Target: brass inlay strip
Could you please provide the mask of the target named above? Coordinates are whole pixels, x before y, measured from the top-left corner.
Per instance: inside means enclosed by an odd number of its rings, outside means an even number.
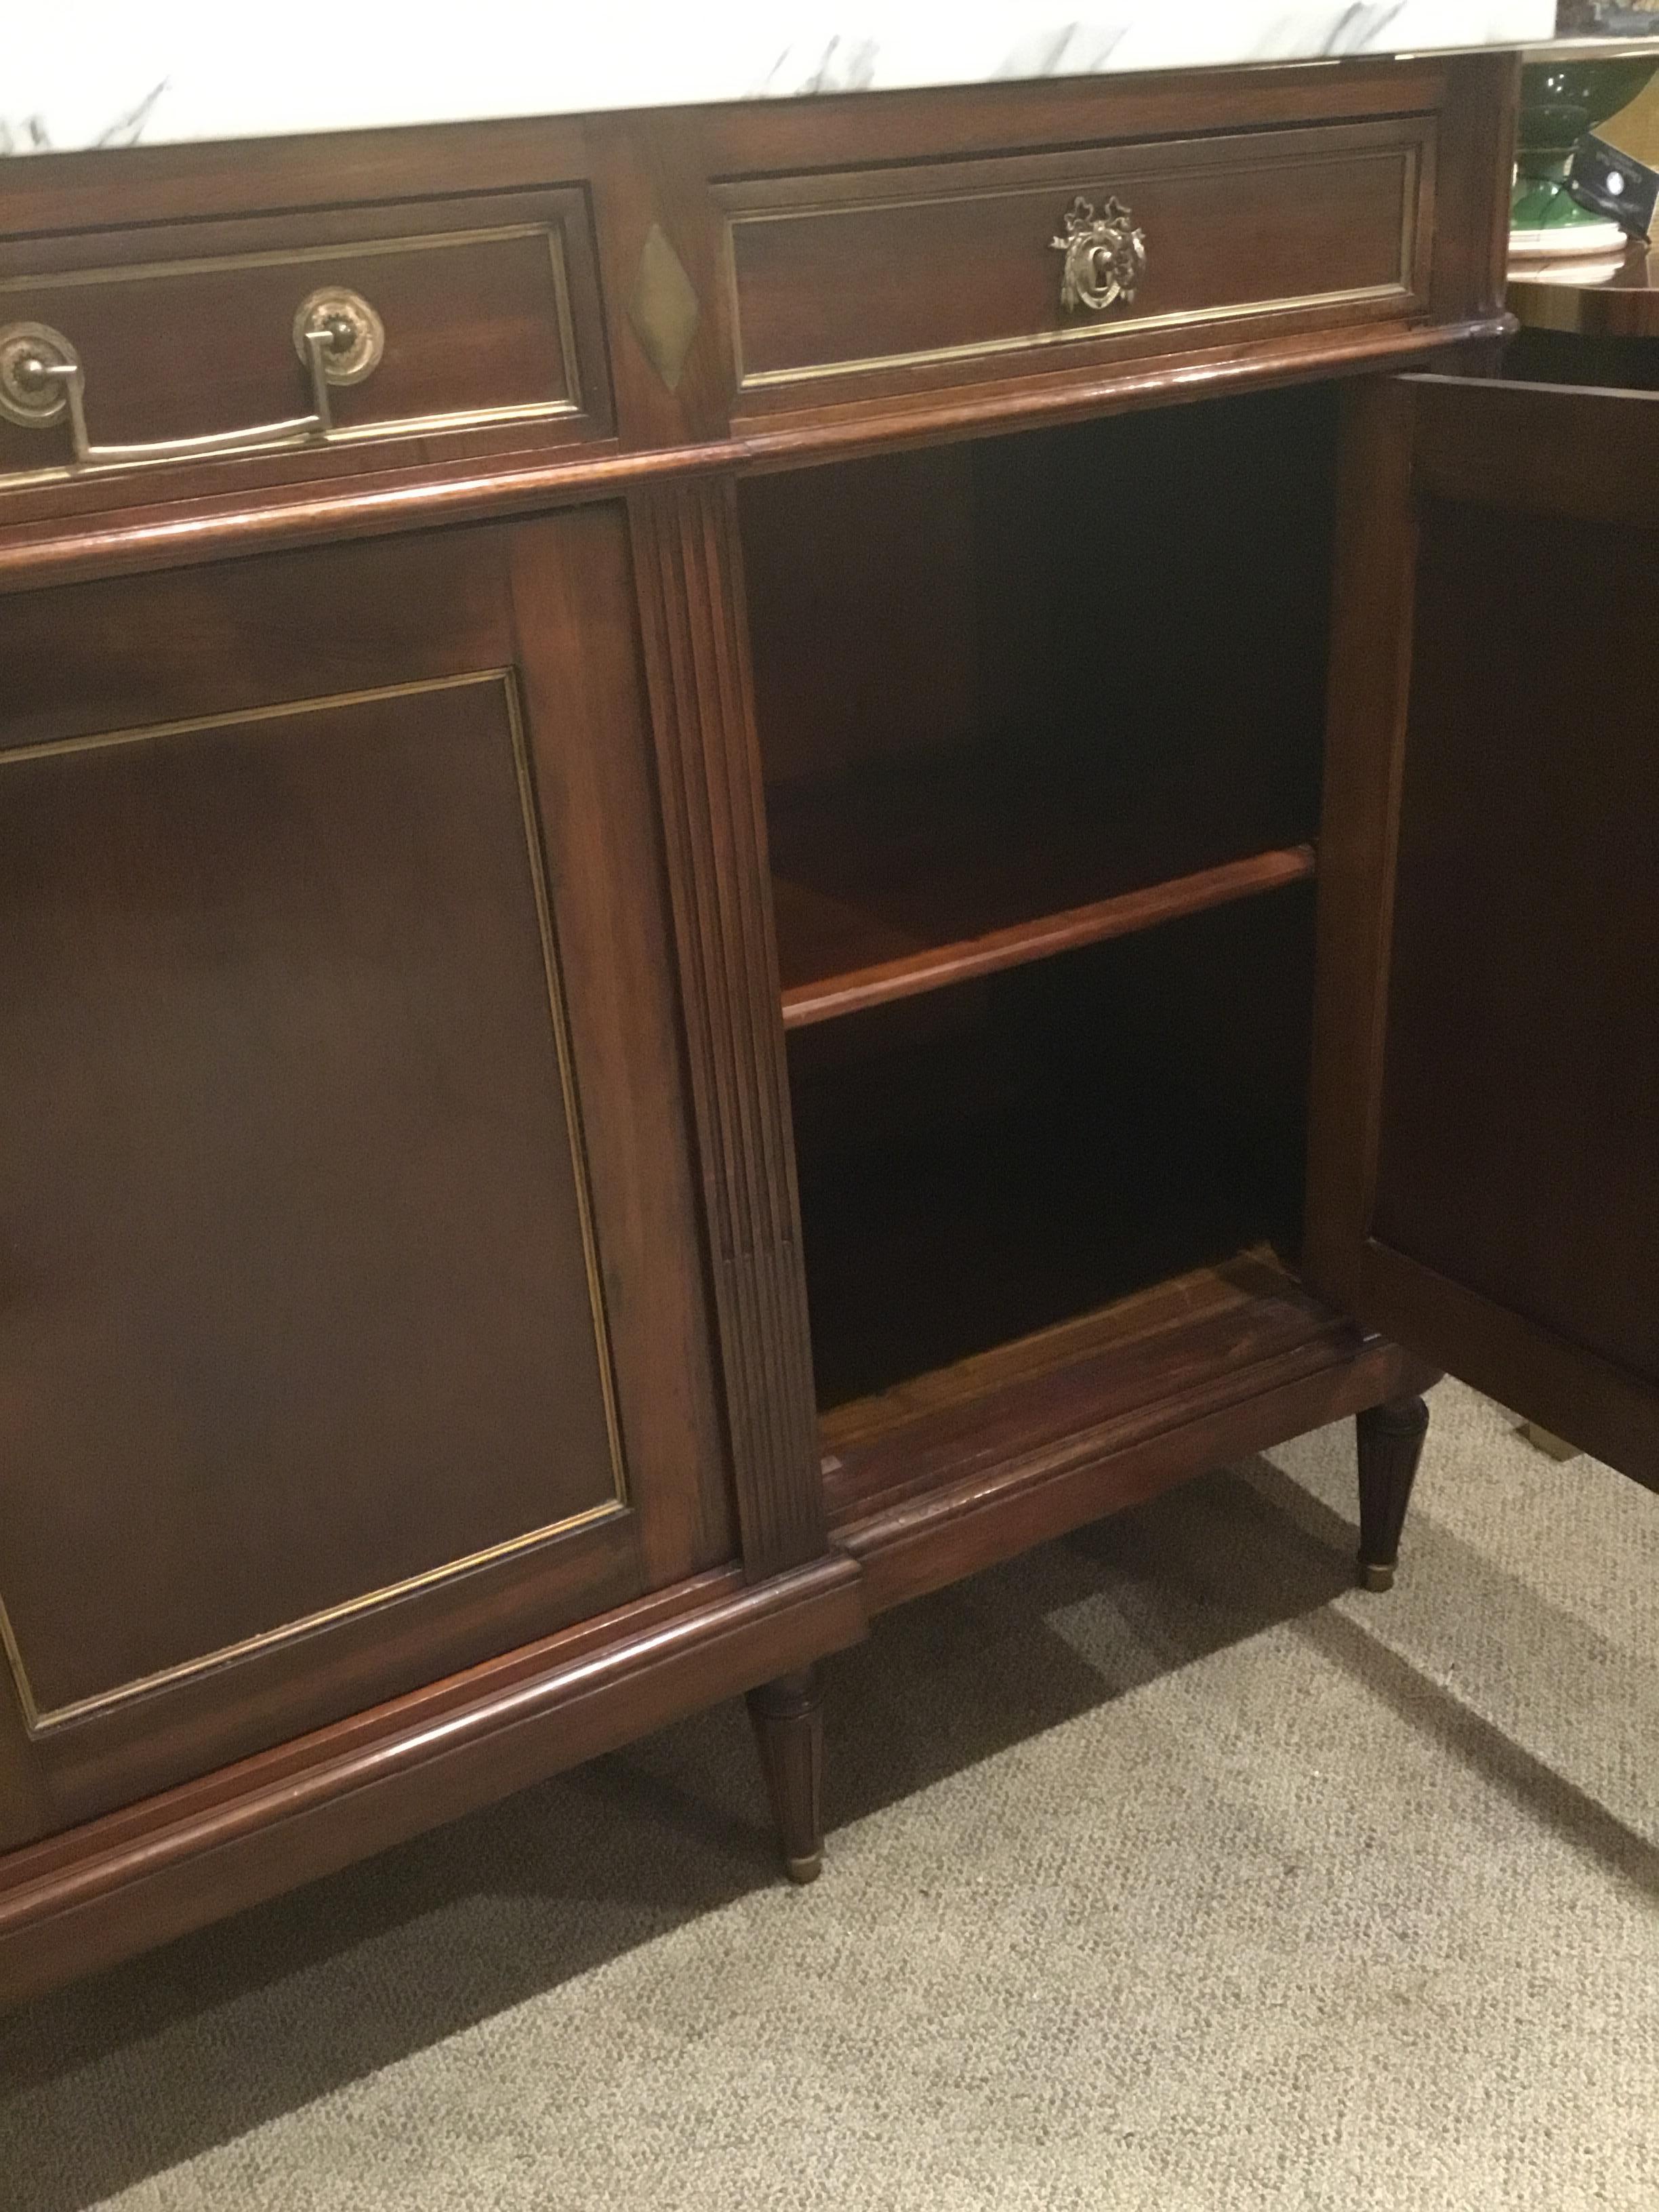
[[[263,707],[0,750],[0,765],[282,719],[318,711],[480,685],[500,685],[506,711],[544,959],[544,971],[564,1109],[614,1488],[613,1498],[559,1521],[139,1678],[49,1710],[40,1708],[3,1598],[0,1594],[0,1647],[14,1679],[26,1728],[35,1735],[228,1664],[529,1549],[552,1538],[617,1517],[628,1510],[628,1490],[611,1347],[565,1000],[538,821],[533,775],[514,672],[509,667],[331,695]]]
[[[448,230],[306,246],[290,246],[220,255],[207,254],[155,262],[59,270],[0,279],[0,293],[76,288],[84,285],[140,282],[149,279],[289,264],[301,267],[366,253],[391,254],[425,251],[445,246],[494,244],[554,235],[557,226],[545,223],[524,223],[480,228]]]
[[[554,223],[428,234],[307,247],[270,249],[245,254],[201,258],[0,279],[0,294],[23,294],[269,266],[310,267],[314,264],[368,254],[378,255],[542,239],[547,245],[561,360],[568,388],[566,397],[392,418],[333,428],[320,451],[385,438],[402,438],[578,416],[585,410],[562,224]],[[51,465],[33,470],[0,473],[0,485],[13,488],[42,485],[94,473],[93,470]],[[120,469],[178,465],[163,459],[111,465]]]
[[[146,1693],[233,1663],[257,1653],[533,1547],[554,1536],[624,1516],[627,1508],[617,1501],[608,1501],[562,1522],[286,1624],[192,1659],[44,1712],[37,1708],[9,1616],[0,1600],[0,1639],[16,1685],[25,1726],[31,1735],[40,1735],[62,1725],[128,1703]]]
[[[1051,346],[1334,307],[1412,300],[1423,143],[1416,139],[1384,148],[1358,148],[1217,165],[1218,182],[1250,170],[1284,168],[1297,173],[1365,161],[1400,165],[1402,200],[1399,275],[1384,283],[1207,307],[954,343],[946,346],[759,371],[749,369],[743,358],[742,295],[737,266],[737,231],[746,226],[867,215],[999,198],[1039,198],[1049,187],[1040,179],[1002,185],[973,185],[955,192],[864,200],[822,200],[790,207],[742,210],[728,214],[725,270],[740,391],[750,391],[885,370],[929,367]],[[1189,179],[1197,173],[1188,166],[1125,172],[1125,191],[1170,178]],[[1110,149],[1079,149],[1079,163],[1096,152],[1109,155]]]

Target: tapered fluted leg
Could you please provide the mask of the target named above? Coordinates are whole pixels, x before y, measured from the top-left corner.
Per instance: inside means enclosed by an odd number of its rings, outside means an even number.
[[[816,1668],[781,1677],[749,1693],[748,1704],[787,1872],[793,1881],[804,1884],[817,1879],[823,1863],[822,1771],[823,1768],[822,1692]]]
[[[1429,1425],[1429,1409],[1422,1396],[1410,1396],[1382,1404],[1356,1416],[1361,1530],[1358,1578],[1364,1589],[1386,1592],[1394,1583],[1401,1531]]]

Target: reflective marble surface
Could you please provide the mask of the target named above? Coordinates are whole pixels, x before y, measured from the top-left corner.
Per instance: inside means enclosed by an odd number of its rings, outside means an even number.
[[[1555,0],[1099,0],[1096,13],[1076,18],[1054,0],[613,0],[609,9],[562,0],[335,0],[323,11],[278,8],[259,0],[85,0],[78,8],[20,8],[5,27],[0,64],[0,152],[21,153],[740,99],[1301,59],[1540,40],[1553,31]]]

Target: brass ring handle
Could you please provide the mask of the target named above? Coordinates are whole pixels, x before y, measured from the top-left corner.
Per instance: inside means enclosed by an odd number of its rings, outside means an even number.
[[[384,330],[374,309],[356,294],[331,287],[303,301],[294,321],[295,346],[308,373],[313,407],[306,416],[180,439],[133,444],[95,443],[88,428],[85,371],[76,349],[65,335],[43,324],[16,324],[0,330],[0,416],[26,428],[47,428],[69,416],[74,471],[214,457],[258,448],[280,448],[326,440],[334,434],[331,386],[359,381],[377,366],[384,349]]]
[[[1062,312],[1103,312],[1121,301],[1132,305],[1148,267],[1145,232],[1135,225],[1131,210],[1114,196],[1108,198],[1097,215],[1093,204],[1079,194],[1066,215],[1063,231],[1051,240],[1052,247],[1065,255],[1060,292]]]

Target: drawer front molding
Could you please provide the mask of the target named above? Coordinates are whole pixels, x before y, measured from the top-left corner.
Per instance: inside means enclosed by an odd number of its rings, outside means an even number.
[[[386,327],[372,376],[329,377],[337,390],[327,427],[308,441],[313,452],[513,425],[545,425],[562,442],[609,429],[608,398],[583,365],[583,326],[590,357],[599,348],[597,299],[586,268],[573,273],[569,232],[586,210],[579,194],[540,194],[528,220],[444,228],[420,222],[421,210],[339,210],[327,227],[350,234],[235,251],[181,251],[138,260],[46,269],[0,279],[0,325],[50,325],[83,362],[95,436],[137,451],[73,463],[68,427],[47,415],[27,423],[15,409],[0,425],[0,489],[205,459],[242,423],[271,422],[271,435],[234,441],[244,457],[304,444],[293,421],[309,387],[291,338],[296,319],[317,297],[360,294]],[[234,226],[238,233],[295,227],[289,218]],[[167,448],[200,440],[196,454]]]
[[[941,371],[945,381],[1053,350],[1156,349],[1187,329],[1210,343],[1230,325],[1405,319],[1426,309],[1432,238],[1434,118],[1413,117],[1140,146],[1103,145],[884,169],[721,183],[714,188],[724,211],[737,391],[762,406],[787,404],[790,391],[854,379],[914,384]],[[1113,299],[1091,313],[1056,282],[1054,258],[1079,210],[1115,207],[1121,264]]]

